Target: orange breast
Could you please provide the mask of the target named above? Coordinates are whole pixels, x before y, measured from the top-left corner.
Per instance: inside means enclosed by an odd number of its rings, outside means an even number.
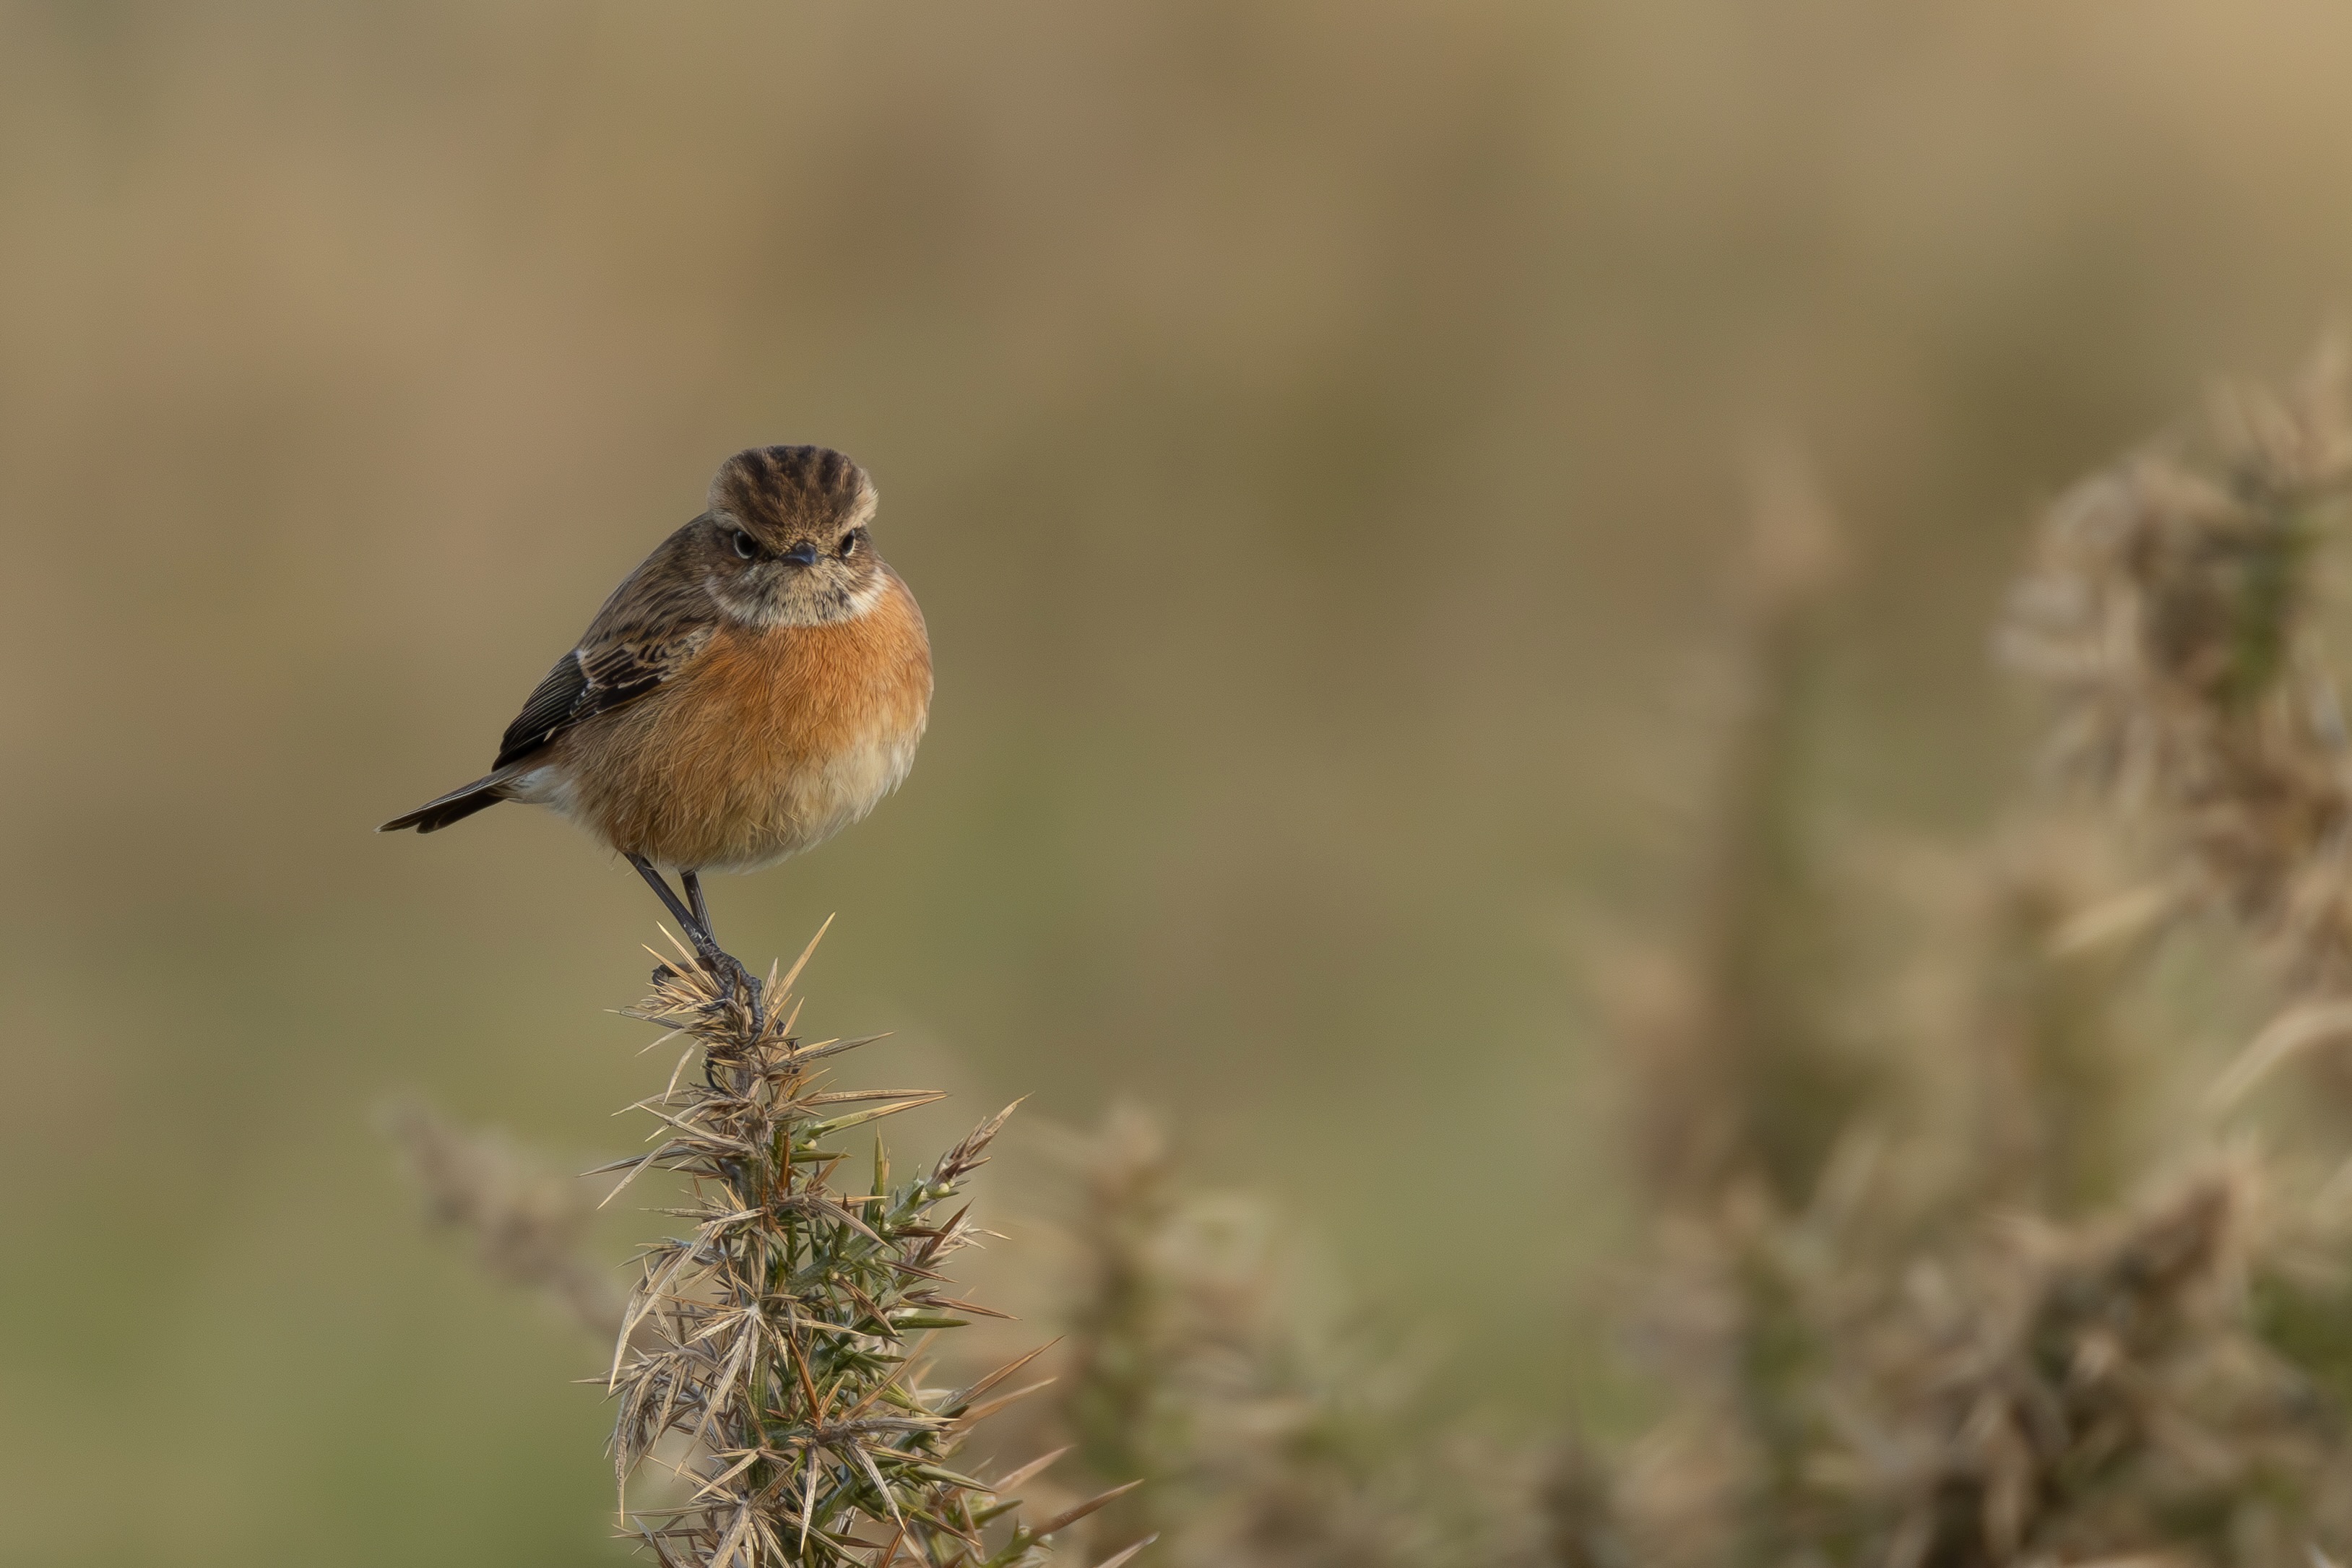
[[[883,599],[862,618],[814,626],[722,629],[681,676],[644,698],[570,732],[557,742],[570,813],[618,850],[683,869],[750,870],[805,849],[861,817],[905,777],[924,727],[932,682],[927,635],[912,595],[893,577]]]

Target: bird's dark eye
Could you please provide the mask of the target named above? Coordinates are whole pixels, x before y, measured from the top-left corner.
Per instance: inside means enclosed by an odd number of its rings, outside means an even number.
[[[746,531],[739,529],[732,533],[730,542],[736,555],[747,560],[754,559],[758,552],[757,541]]]
[[[853,554],[857,544],[859,536],[854,531],[844,536],[839,544],[838,552],[841,557],[845,559]]]

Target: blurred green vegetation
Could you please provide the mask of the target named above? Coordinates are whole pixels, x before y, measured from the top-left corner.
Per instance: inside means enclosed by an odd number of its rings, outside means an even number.
[[[1758,426],[1801,432],[1853,535],[1848,583],[1817,632],[1819,809],[1937,831],[1973,830],[2016,770],[1982,630],[2036,499],[2179,408],[2208,369],[2284,363],[2352,278],[2352,109],[2339,80],[2352,19],[2315,0],[2048,5],[2044,0],[1375,4],[941,6],[0,0],[0,499],[14,612],[0,622],[5,980],[0,1454],[15,1559],[53,1564],[604,1561],[605,1416],[575,1343],[424,1236],[368,1111],[404,1088],[589,1162],[621,1142],[604,1113],[646,1091],[636,1030],[597,1011],[633,1000],[656,911],[635,879],[557,821],[504,811],[423,843],[365,830],[477,770],[530,682],[740,444],[822,440],[856,455],[885,494],[877,536],[928,611],[941,673],[933,728],[910,786],[865,826],[798,863],[713,890],[721,931],[741,953],[790,952],[839,912],[814,978],[824,1032],[893,1028],[959,1102],[900,1134],[919,1149],[1013,1094],[1076,1124],[1123,1092],[1169,1109],[1196,1164],[1315,1213],[1359,1292],[1404,1321],[1449,1326],[1449,1265],[1395,1239],[1442,1232],[1493,1263],[1478,1292],[1526,1343],[1458,1385],[1534,1420],[1599,1389],[1601,1260],[1628,1225],[1615,1149],[1628,1105],[1572,975],[1580,932],[1667,921],[1689,898],[1737,588],[1740,439]]]

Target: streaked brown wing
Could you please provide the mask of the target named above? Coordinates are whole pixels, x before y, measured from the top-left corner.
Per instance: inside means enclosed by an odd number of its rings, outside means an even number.
[[[708,643],[717,625],[717,610],[687,564],[688,537],[697,525],[690,523],[675,533],[625,580],[599,612],[577,648],[564,655],[540,683],[503,736],[493,770],[523,759],[573,726],[638,698],[679,674]]]

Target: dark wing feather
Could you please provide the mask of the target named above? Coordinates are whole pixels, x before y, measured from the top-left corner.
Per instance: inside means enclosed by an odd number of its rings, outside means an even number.
[[[574,711],[589,683],[576,651],[566,653],[532,693],[519,715],[505,731],[492,768],[502,768],[546,743],[573,720]]]

